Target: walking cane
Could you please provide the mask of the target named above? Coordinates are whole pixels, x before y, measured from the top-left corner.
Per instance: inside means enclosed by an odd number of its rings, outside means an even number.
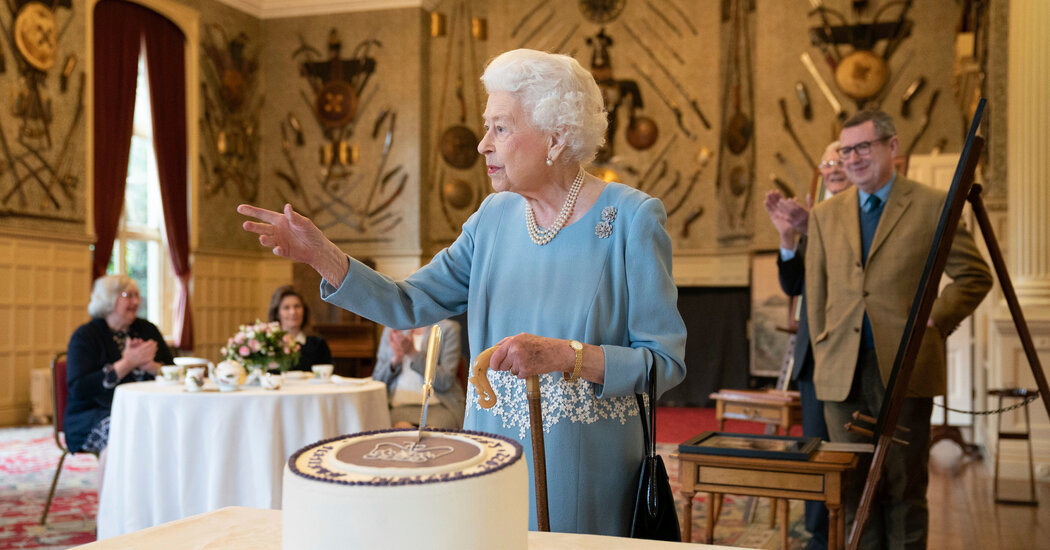
[[[534,375],[526,378],[527,397],[529,405],[530,426],[532,437],[537,524],[539,531],[550,532],[547,492],[544,442],[540,385],[538,375]],[[492,355],[498,346],[494,346],[480,353],[476,360],[469,381],[477,388],[479,406],[488,409],[495,405],[497,398],[487,378],[487,372]]]

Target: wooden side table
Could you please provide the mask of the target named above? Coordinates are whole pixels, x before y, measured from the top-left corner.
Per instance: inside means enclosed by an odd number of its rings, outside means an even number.
[[[708,396],[716,402],[716,418],[718,422],[718,431],[724,431],[724,424],[726,419],[749,421],[763,423],[780,429],[787,436],[791,426],[800,425],[802,421],[800,397],[798,391],[764,390],[735,390],[723,389]]]
[[[679,461],[680,494],[684,497],[683,541],[691,542],[692,500],[695,494],[702,491],[709,492],[706,543],[711,544],[721,495],[725,493],[773,498],[824,501],[829,511],[829,548],[838,549],[845,545],[845,516],[842,511],[845,472],[857,467],[858,459],[854,453],[821,451],[813,454],[809,460],[786,460],[674,452]],[[787,503],[781,511],[782,548],[788,548]]]

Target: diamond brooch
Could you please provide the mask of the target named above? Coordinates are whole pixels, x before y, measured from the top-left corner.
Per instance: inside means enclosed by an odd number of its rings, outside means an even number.
[[[615,220],[617,215],[617,209],[613,206],[607,206],[602,211],[600,216],[601,220],[595,227],[595,233],[598,238],[606,239],[612,234],[612,224]]]

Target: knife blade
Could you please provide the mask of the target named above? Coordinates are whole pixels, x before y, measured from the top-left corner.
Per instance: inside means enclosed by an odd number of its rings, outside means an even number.
[[[812,109],[808,91],[803,82],[797,81],[795,84],[795,90],[802,109],[803,117],[807,120],[812,120]]]
[[[440,345],[442,334],[440,326],[436,324],[431,327],[428,342],[426,360],[426,365],[424,375],[422,410],[415,444],[418,445],[422,437],[426,422],[429,400],[433,392],[433,383],[435,367],[437,363],[440,350]]]
[[[803,52],[800,57],[800,60],[817,83],[818,87],[832,108],[838,118],[844,119],[846,114],[839,101],[835,96],[826,82],[817,70],[808,52]]]
[[[908,86],[901,99],[901,116],[905,118],[910,117],[910,104],[916,95],[924,86],[926,82],[924,76],[920,76]]]

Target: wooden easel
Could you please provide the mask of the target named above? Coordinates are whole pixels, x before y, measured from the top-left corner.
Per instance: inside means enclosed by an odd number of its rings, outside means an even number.
[[[942,276],[949,252],[966,200],[970,200],[998,278],[1033,374],[1047,410],[1050,416],[1050,391],[1036,352],[986,211],[980,197],[981,187],[973,183],[977,163],[983,148],[984,139],[975,135],[982,119],[986,99],[981,99],[976,109],[946,201],[898,350],[877,423],[875,449],[857,513],[848,538],[848,549],[854,550],[858,548],[865,523],[868,517],[878,482],[897,428],[897,424],[921,342],[938,290],[938,282]]]

